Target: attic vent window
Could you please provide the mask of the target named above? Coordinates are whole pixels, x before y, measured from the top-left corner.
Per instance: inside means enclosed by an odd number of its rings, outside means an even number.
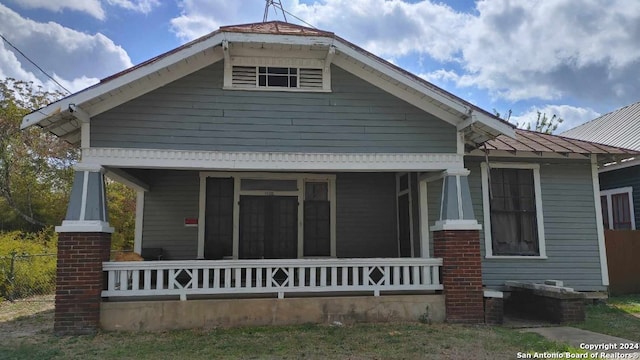
[[[298,68],[274,67],[258,67],[258,86],[263,87],[284,87],[293,88],[298,87]]]
[[[227,89],[239,89],[246,90],[250,89],[259,90],[286,91],[330,91],[329,73],[322,68],[317,68],[282,66],[255,66],[233,65],[230,70],[230,80],[225,87]]]

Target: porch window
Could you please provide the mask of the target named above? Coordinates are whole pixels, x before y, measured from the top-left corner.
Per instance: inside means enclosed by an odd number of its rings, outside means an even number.
[[[620,188],[601,191],[601,203],[603,223],[605,229],[618,230],[636,230],[633,205],[633,196],[631,187],[623,187],[625,188]]]
[[[544,236],[539,178],[539,166],[531,164],[491,164],[489,169],[483,163],[483,189],[485,213],[485,238],[487,257],[545,257]]]
[[[328,182],[305,182],[304,205],[304,256],[331,256],[330,215],[330,204],[328,194]]]

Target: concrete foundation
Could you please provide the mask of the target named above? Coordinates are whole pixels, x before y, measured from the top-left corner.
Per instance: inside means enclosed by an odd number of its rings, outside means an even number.
[[[416,321],[425,314],[431,322],[443,322],[445,318],[445,306],[444,295],[390,295],[375,297],[370,296],[294,298],[276,299],[220,299],[180,301],[176,300],[160,301],[102,302],[100,314],[100,326],[105,330],[144,331],[158,331],[174,329],[277,325],[287,325],[311,323],[331,323],[338,321],[346,324],[360,322],[379,322]]]

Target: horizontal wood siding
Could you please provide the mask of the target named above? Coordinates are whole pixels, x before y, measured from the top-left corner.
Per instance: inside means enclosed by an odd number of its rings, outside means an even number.
[[[198,218],[199,188],[199,177],[198,172],[190,171],[147,170],[136,172],[136,175],[148,183],[151,190],[145,193],[143,236],[142,248],[164,248],[164,259],[169,260],[194,259],[197,257],[197,227],[184,227],[184,218]]]
[[[581,161],[538,159],[518,159],[517,162],[540,163],[540,172],[546,248],[548,259],[484,259],[485,250],[484,241],[484,228],[480,233],[483,262],[483,282],[485,286],[500,287],[508,280],[540,282],[551,279],[564,281],[565,286],[572,287],[580,291],[601,291],[607,289],[602,283],[591,168],[589,160]],[[480,159],[469,159],[464,163],[471,172],[469,182],[475,214],[480,223],[484,223],[482,197]],[[509,162],[514,159],[492,159],[491,161]]]
[[[398,248],[396,224],[396,200],[395,173],[338,173],[336,180],[336,201],[337,209],[336,244],[338,257],[398,257]]]
[[[606,190],[625,187],[633,187],[633,196],[634,210],[636,229],[640,229],[640,165],[606,172],[599,174],[600,188],[602,190]]]
[[[234,151],[339,152],[379,152],[440,153],[456,151],[455,127],[430,115],[335,66],[332,67],[332,93],[222,90],[223,72],[222,61],[92,118],[91,125],[91,147],[134,148]]]

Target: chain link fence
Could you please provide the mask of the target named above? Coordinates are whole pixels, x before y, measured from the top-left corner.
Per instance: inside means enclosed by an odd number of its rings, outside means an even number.
[[[15,252],[15,251],[6,256],[0,256],[0,300],[7,300],[12,302],[17,300],[28,301],[54,301],[56,279],[56,266],[57,258],[56,254],[30,254]]]

